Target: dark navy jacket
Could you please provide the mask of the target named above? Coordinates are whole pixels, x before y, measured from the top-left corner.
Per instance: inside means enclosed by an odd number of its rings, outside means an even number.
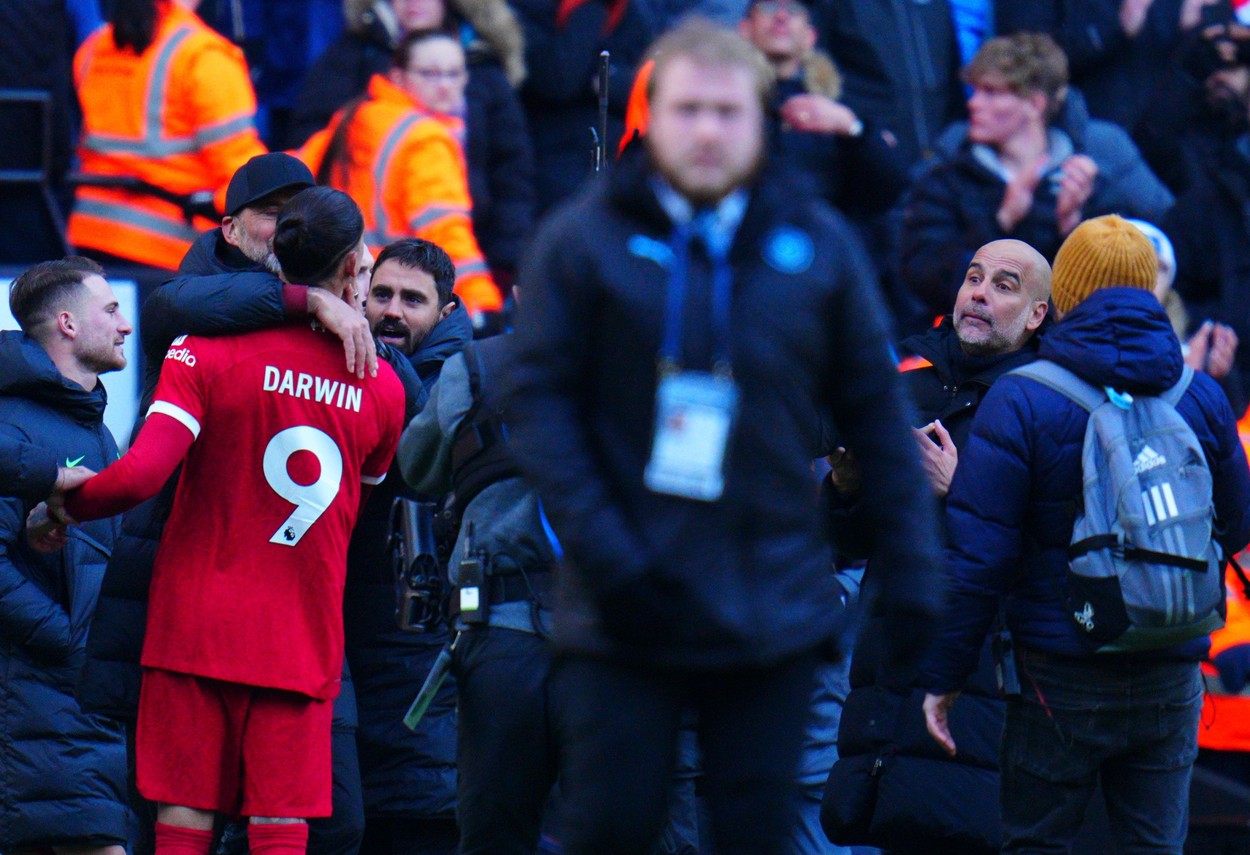
[[[643,158],[629,156],[606,181],[597,182],[546,221],[521,276],[526,295],[518,318],[516,363],[509,377],[510,427],[516,458],[531,476],[565,552],[557,601],[556,642],[585,654],[635,657],[661,667],[710,668],[771,664],[832,640],[840,601],[811,485],[810,461],[826,451],[818,424],[829,420],[864,462],[869,525],[882,552],[882,591],[890,605],[924,620],[938,604],[932,577],[936,534],[931,500],[918,465],[896,372],[888,359],[880,305],[860,242],[846,221],[786,176],[765,172],[754,186],[728,255],[733,291],[728,340],[741,411],[727,452],[724,495],[717,502],[701,502],[649,492],[642,477],[651,449],[657,379],[673,223],[660,205]],[[684,353],[688,369],[710,370],[712,349],[707,296],[689,301]],[[606,631],[602,619],[635,598],[649,598],[663,611],[646,630],[638,621]],[[690,251],[690,281],[710,282],[712,264],[703,250]]]
[[[48,496],[53,490],[57,473],[57,459],[48,451],[35,444],[0,436],[0,482],[3,486],[3,494],[29,500],[38,501]]]
[[[125,844],[133,820],[126,801],[126,748],[120,724],[82,712],[73,694],[106,563],[119,530],[116,518],[71,526],[67,546],[53,554],[36,553],[25,544],[25,519],[31,505],[16,499],[0,499],[0,850],[11,851],[71,844]],[[98,472],[117,459],[117,448],[103,421],[106,398],[102,383],[89,392],[62,376],[41,346],[18,332],[0,332],[0,431],[8,437],[40,445],[61,461],[74,460]]]
[[[980,407],[967,448],[962,451],[947,506],[947,615],[934,654],[924,670],[923,684],[934,694],[958,690],[975,667],[981,644],[997,610],[997,597],[1006,595],[1007,623],[1020,647],[1062,656],[1085,657],[1094,655],[1067,612],[1065,582],[1076,500],[1082,491],[1081,455],[1087,416],[1075,403],[1029,379],[1008,375],[993,386]],[[1113,287],[1094,293],[1052,328],[1043,341],[1040,356],[1063,365],[1090,382],[1135,394],[1158,394],[1179,380],[1183,365],[1180,348],[1166,315],[1151,292]],[[1235,553],[1250,540],[1250,477],[1231,408],[1216,381],[1198,373],[1176,409],[1195,431],[1208,460],[1213,478],[1218,540],[1226,555]],[[1205,655],[1207,643],[1204,637],[1165,650],[1135,655],[1197,661]]]

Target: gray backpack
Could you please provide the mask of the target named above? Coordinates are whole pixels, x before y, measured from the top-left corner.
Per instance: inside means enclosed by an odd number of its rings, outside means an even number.
[[[1162,395],[1133,397],[1093,386],[1056,363],[1041,360],[1011,372],[1036,381],[1066,396],[1090,413],[1082,450],[1083,495],[1069,549],[1068,604],[1075,623],[1097,652],[1126,652],[1160,648],[1207,634],[1223,626],[1225,593],[1221,549],[1212,538],[1214,517],[1211,473],[1196,434],[1175,408],[1194,376],[1187,366],[1180,380]]]

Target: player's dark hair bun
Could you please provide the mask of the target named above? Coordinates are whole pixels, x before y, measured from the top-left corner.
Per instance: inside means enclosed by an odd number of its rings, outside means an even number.
[[[300,284],[315,285],[333,274],[345,255],[357,247],[363,234],[364,222],[358,206],[347,194],[331,188],[319,186],[303,190],[288,201],[279,214],[273,238],[274,251],[287,281]]]

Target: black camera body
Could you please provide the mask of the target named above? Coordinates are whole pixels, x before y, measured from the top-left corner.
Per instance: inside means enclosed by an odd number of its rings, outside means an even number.
[[[445,605],[448,589],[438,556],[434,532],[435,505],[397,497],[392,506],[388,548],[391,556],[396,592],[396,622],[401,630],[415,632],[432,631],[445,623]]]

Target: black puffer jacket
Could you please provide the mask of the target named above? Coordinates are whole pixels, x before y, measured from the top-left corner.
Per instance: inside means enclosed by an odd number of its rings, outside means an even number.
[[[25,544],[25,519],[30,506],[16,499],[0,500],[0,848],[7,851],[75,844],[126,844],[134,821],[126,800],[126,754],[123,730],[118,723],[82,712],[73,694],[104,571],[119,529],[116,519],[74,525],[69,531],[69,545],[53,554],[36,553]],[[10,437],[45,447],[60,460],[76,461],[99,472],[117,459],[117,448],[103,421],[106,398],[102,384],[89,392],[63,377],[40,346],[20,333],[0,332],[0,430]]]
[[[0,436],[0,481],[4,486],[4,494],[31,501],[38,501],[48,496],[54,487],[57,473],[57,460],[50,451],[35,444],[14,440],[6,436]]]
[[[962,737],[958,757],[950,760],[927,734],[922,711],[923,691],[915,687],[915,672],[900,673],[888,667],[881,653],[883,618],[869,616],[852,656],[851,689],[844,707],[838,737],[838,759],[830,774],[822,807],[822,824],[831,839],[843,845],[872,845],[917,855],[995,853],[1001,836],[998,800],[997,744],[1005,711],[997,690],[993,659],[987,641],[978,669],[952,713]],[[940,419],[958,450],[966,444],[977,407],[992,383],[1001,375],[1036,358],[1038,339],[1035,335],[1022,350],[983,358],[963,354],[949,317],[940,327],[903,341],[900,349],[911,356],[900,364],[905,382],[917,409],[917,425]],[[853,511],[830,487],[839,546],[856,554],[857,521]]]

